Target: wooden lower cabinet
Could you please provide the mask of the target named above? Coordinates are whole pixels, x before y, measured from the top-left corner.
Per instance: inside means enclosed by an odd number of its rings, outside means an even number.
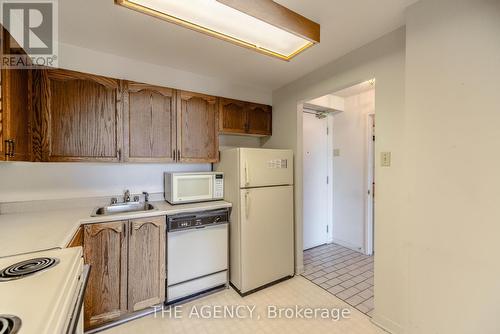
[[[130,221],[129,251],[128,286],[128,307],[129,311],[137,311],[163,302],[165,298],[166,261],[165,252],[166,240],[165,217],[148,218],[138,219]]]
[[[84,324],[86,329],[93,328],[105,323],[119,318],[123,315],[127,313],[127,249],[128,243],[127,238],[128,222],[124,221],[94,224],[84,226],[84,262],[91,265],[91,269],[84,301]]]
[[[84,232],[84,228],[80,226],[77,231],[74,235],[72,239],[69,243],[67,247],[67,248],[78,247],[83,247]]]
[[[84,250],[84,263],[91,265],[90,276],[85,296],[84,315],[84,322],[86,330],[98,327],[106,323],[122,318],[128,314],[163,302],[165,298],[165,259],[166,217],[143,218],[127,221],[123,221],[89,224],[84,226],[83,246]]]

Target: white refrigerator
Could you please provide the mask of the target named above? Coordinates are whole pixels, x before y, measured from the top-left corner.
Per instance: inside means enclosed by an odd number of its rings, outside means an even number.
[[[249,148],[236,148],[227,150],[221,152],[220,163],[216,165],[216,170],[224,173],[224,198],[233,204],[230,222],[230,282],[237,288],[241,294],[246,294],[280,280],[294,275],[294,229],[293,176],[293,152],[288,150],[253,149]]]

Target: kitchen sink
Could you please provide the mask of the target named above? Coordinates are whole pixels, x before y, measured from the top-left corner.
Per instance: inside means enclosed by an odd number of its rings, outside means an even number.
[[[145,212],[156,210],[156,209],[152,204],[148,203],[130,202],[132,203],[124,203],[114,204],[107,206],[98,208],[93,211],[92,217],[104,216],[120,214],[126,213]]]

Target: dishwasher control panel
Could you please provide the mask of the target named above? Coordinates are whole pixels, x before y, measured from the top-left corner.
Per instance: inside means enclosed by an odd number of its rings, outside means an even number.
[[[222,209],[216,210],[199,212],[191,213],[179,214],[167,217],[167,231],[171,232],[189,229],[206,227],[212,225],[224,224],[229,222],[229,209]]]

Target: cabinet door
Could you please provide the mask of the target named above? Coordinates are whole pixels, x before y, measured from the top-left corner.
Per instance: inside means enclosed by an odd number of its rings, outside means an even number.
[[[44,70],[42,80],[42,153],[42,160],[47,161],[119,161],[121,153],[122,133],[121,108],[121,97],[118,80],[87,74],[63,70]]]
[[[247,129],[247,112],[246,108],[247,104],[245,102],[229,99],[221,98],[219,104],[219,132],[223,133],[232,134],[245,134]]]
[[[170,162],[174,161],[174,151],[176,147],[175,98],[175,93],[174,89],[153,86],[139,83],[127,82],[124,88],[124,138],[125,160],[133,162]]]
[[[0,72],[1,92],[0,97],[0,160],[21,161],[27,161],[31,160],[30,120],[30,87],[31,71],[27,69],[2,69]],[[11,42],[12,38],[7,30],[1,28],[2,47],[1,54],[24,54],[23,49],[11,49]]]
[[[178,136],[177,140],[178,152],[178,161],[183,162],[206,163],[218,162],[218,135],[217,98],[212,96],[188,92],[178,91],[177,116],[177,128]]]
[[[84,321],[86,329],[96,327],[104,323],[114,320],[127,313],[127,230],[128,223],[124,221],[84,225],[84,263],[91,265],[91,269],[87,288],[84,301]]]
[[[166,259],[165,248],[166,228],[166,217],[161,217],[143,218],[130,221],[128,285],[128,308],[130,312],[137,311],[155,305],[162,303],[165,299]]]
[[[265,105],[250,103],[248,107],[248,127],[247,129],[249,134],[268,136],[272,135],[272,107]]]
[[[3,116],[2,120],[3,124],[2,128],[4,132],[2,143],[3,143],[5,160],[16,161],[30,161],[30,146],[30,111],[29,94],[30,70],[17,70],[11,69],[9,70],[2,70],[2,102]]]

